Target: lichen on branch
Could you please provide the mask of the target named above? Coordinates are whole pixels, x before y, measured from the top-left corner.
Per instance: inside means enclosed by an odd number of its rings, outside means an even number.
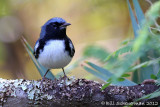
[[[159,88],[157,85],[154,85],[154,81],[150,82],[145,82],[141,84],[133,86],[109,86],[105,89],[101,91],[102,84],[95,81],[92,81],[84,79],[76,79],[72,77],[71,78],[61,77],[60,79],[54,80],[46,79],[43,81],[43,85],[41,85],[41,80],[36,81],[34,80],[28,80],[20,79],[12,80],[0,79],[0,99],[1,103],[4,107],[12,104],[12,106],[19,106],[17,105],[26,106],[32,106],[36,105],[41,106],[80,106],[78,105],[85,106],[103,106],[105,101],[106,102],[114,102],[115,105],[118,102],[132,102],[136,100],[138,98],[142,97],[142,96],[153,92]],[[149,101],[153,101],[159,103],[160,103],[160,97],[159,97],[149,100],[141,100],[141,102],[145,103]]]

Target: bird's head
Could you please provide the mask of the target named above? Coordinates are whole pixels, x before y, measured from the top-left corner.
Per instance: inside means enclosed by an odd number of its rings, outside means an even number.
[[[60,33],[65,33],[66,35],[66,27],[72,24],[68,23],[63,19],[59,17],[54,17],[56,18],[53,18],[49,20],[42,26],[41,31],[40,38],[42,38],[46,35],[53,35],[57,34],[58,35]]]

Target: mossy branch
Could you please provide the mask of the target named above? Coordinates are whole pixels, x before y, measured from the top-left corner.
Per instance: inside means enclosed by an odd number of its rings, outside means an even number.
[[[91,107],[98,106],[107,106],[112,105],[117,106],[124,105],[130,102],[134,102],[137,98],[143,97],[142,96],[153,92],[159,88],[159,86],[155,85],[153,80],[148,80],[141,84],[133,86],[109,86],[104,90],[101,91],[101,88],[102,84],[97,82],[84,79],[76,79],[72,78],[68,79],[64,77],[57,80],[53,80],[45,79],[45,80],[42,85],[40,85],[41,81],[30,80],[26,80],[22,79],[12,80],[0,79],[0,97],[1,105],[5,107],[11,106],[14,107],[25,106],[23,107],[30,106],[39,106],[37,107],[46,106],[50,107],[55,106],[53,107],[60,106],[93,106]],[[141,100],[141,103],[146,105],[151,103],[148,102],[152,102],[152,104],[160,104],[160,97],[156,97],[158,98]]]

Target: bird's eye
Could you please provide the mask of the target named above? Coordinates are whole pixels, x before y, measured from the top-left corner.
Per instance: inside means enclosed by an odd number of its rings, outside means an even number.
[[[50,23],[50,24],[46,26],[46,33],[49,33],[47,34],[54,32],[52,31],[58,27],[53,23]]]
[[[60,24],[58,22],[54,22],[55,26],[56,25]]]
[[[54,24],[51,25],[54,27],[56,27],[56,25]]]

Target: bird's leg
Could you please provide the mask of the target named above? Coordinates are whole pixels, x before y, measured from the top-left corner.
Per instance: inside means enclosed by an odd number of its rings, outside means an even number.
[[[50,69],[48,69],[44,75],[43,77],[44,79]]]
[[[64,78],[66,75],[63,67],[62,69],[64,74]]]
[[[63,80],[64,78],[64,84],[66,88],[66,83],[69,79],[65,73],[64,68],[62,68],[64,75]]]
[[[45,79],[45,77],[50,69],[48,69],[42,78],[40,86],[41,84],[42,86],[43,88],[43,82]]]
[[[64,68],[62,68],[64,75],[65,78],[69,79],[65,73]]]

